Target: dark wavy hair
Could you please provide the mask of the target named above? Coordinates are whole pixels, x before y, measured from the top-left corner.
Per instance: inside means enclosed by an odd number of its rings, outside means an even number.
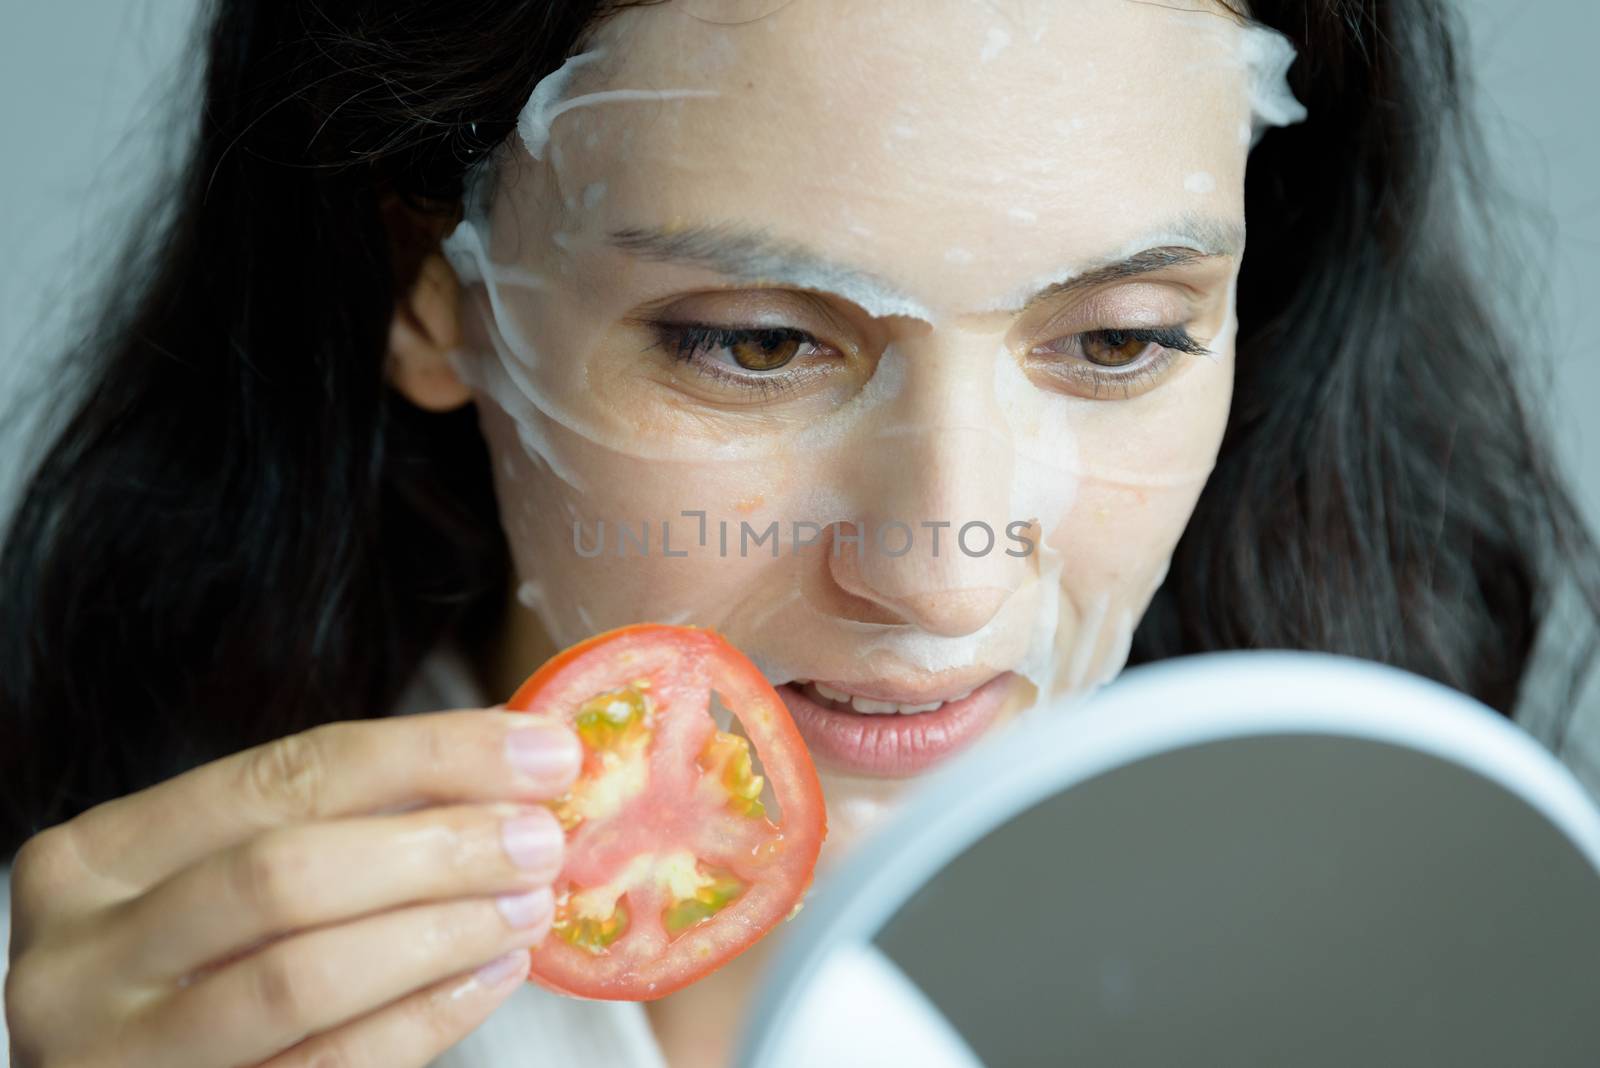
[[[349,0],[216,0],[204,21],[204,99],[184,109],[182,165],[130,236],[108,300],[49,387],[60,417],[30,468],[0,552],[0,848],[6,856],[36,830],[227,752],[329,720],[383,715],[425,653],[446,637],[473,643],[497,626],[511,570],[473,407],[437,415],[415,408],[384,382],[388,322],[432,241],[457,210],[466,174],[509,134],[530,92],[617,3],[600,0]],[[1290,77],[1310,121],[1269,135],[1253,154],[1246,193],[1251,246],[1240,278],[1237,390],[1222,455],[1134,645],[1135,661],[1227,647],[1329,649],[1401,665],[1512,712],[1552,590],[1575,578],[1598,605],[1595,553],[1515,386],[1525,360],[1503,332],[1461,242],[1483,178],[1445,0],[1257,0],[1249,15],[1288,34],[1302,55]]]

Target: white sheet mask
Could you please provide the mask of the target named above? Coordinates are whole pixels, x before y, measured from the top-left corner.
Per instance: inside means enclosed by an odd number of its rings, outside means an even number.
[[[606,628],[650,619],[715,627],[754,658],[774,683],[801,678],[843,682],[1014,669],[1042,692],[1086,691],[1114,676],[1215,458],[1231,395],[1234,259],[1186,281],[1124,284],[1018,311],[1028,296],[1146,248],[1222,245],[1241,215],[1247,131],[1303,118],[1283,77],[1294,51],[1279,34],[1212,14],[1111,0],[1023,3],[1014,11],[950,0],[764,3],[757,18],[726,2],[629,8],[534,91],[513,138],[480,174],[446,252],[466,286],[467,342],[454,364],[476,393],[524,602],[561,646]],[[835,348],[798,387],[752,397],[669,356],[637,309],[729,326],[801,329]],[[1214,355],[1183,356],[1159,386],[1126,399],[1088,398],[1049,375],[1032,347],[1079,331],[1165,327],[1179,313]]]
[[[1291,42],[1279,33],[1255,25],[1245,30],[1239,37],[1240,52],[1248,74],[1252,114],[1252,144],[1256,143],[1268,128],[1295,125],[1307,117],[1307,110],[1295,97],[1286,77],[1296,57],[1296,52]]]

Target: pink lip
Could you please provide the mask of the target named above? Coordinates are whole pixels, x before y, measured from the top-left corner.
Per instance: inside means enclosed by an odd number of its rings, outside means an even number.
[[[1005,700],[1013,674],[1006,671],[978,687],[966,697],[927,713],[874,715],[842,711],[819,704],[791,683],[777,687],[813,757],[830,767],[853,773],[893,778],[914,776],[971,744],[992,725]],[[865,688],[850,686],[851,693]]]

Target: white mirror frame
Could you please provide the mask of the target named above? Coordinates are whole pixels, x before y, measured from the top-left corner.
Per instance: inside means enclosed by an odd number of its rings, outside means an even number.
[[[1491,709],[1457,691],[1398,669],[1348,657],[1302,652],[1227,652],[1182,658],[1132,669],[1112,685],[1087,699],[1070,699],[1033,709],[1018,723],[935,772],[912,790],[898,811],[818,886],[788,930],[748,1022],[735,1064],[755,1068],[780,1063],[789,1024],[809,983],[836,948],[868,944],[886,922],[925,882],[984,835],[1046,798],[1106,772],[1161,753],[1203,743],[1262,735],[1319,734],[1391,743],[1450,761],[1499,784],[1555,825],[1600,875],[1600,810],[1568,770],[1527,733]]]

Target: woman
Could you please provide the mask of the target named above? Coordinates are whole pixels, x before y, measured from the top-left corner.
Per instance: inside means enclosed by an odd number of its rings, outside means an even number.
[[[573,777],[574,739],[489,709],[556,646],[640,618],[717,626],[781,687],[822,771],[837,849],[914,775],[1007,720],[1039,693],[1086,690],[1133,662],[1222,647],[1299,647],[1370,656],[1431,676],[1515,715],[1551,599],[1575,581],[1598,605],[1595,556],[1513,386],[1523,361],[1490,313],[1456,192],[1478,178],[1447,17],[1435,0],[1221,5],[750,2],[389,4],[342,8],[236,1],[215,8],[201,131],[181,184],[130,247],[126,284],[77,362],[87,391],[30,482],[6,541],[3,667],[7,852],[18,847],[8,1017],[22,1062],[423,1064],[435,1058],[701,1064],[724,1058],[760,948],[678,995],[639,1006],[562,1001],[516,981],[550,924],[561,839],[538,804]],[[1266,26],[1299,51],[1287,96]]]

